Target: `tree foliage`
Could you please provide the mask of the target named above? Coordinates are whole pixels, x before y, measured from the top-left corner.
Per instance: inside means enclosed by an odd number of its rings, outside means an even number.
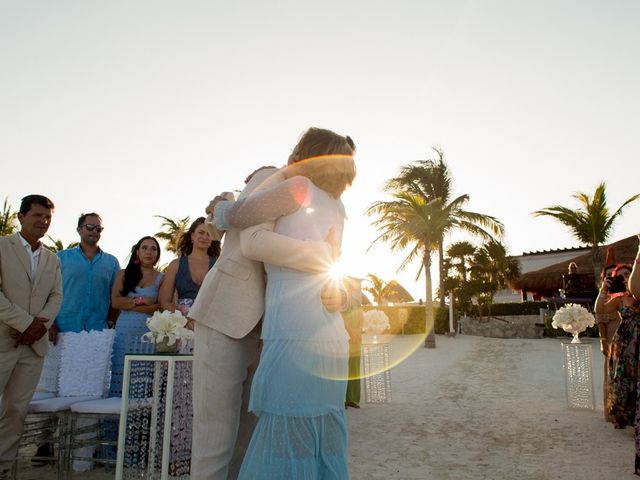
[[[392,251],[409,251],[398,270],[404,269],[415,260],[420,260],[420,266],[416,278],[424,271],[425,275],[426,313],[427,317],[432,310],[431,276],[432,254],[437,251],[439,257],[440,291],[444,291],[444,238],[454,231],[461,230],[484,239],[500,238],[504,232],[504,226],[494,217],[466,210],[470,197],[465,194],[454,197],[451,177],[441,149],[434,148],[435,158],[417,161],[401,167],[399,175],[389,180],[385,186],[385,191],[393,198],[389,201],[378,201],[370,205],[366,211],[367,215],[377,217],[371,224],[377,228],[379,235],[373,242],[388,242]],[[435,345],[435,337],[428,337],[426,343]],[[426,318],[427,325],[432,324],[432,319]],[[426,331],[432,332],[428,326]],[[445,299],[441,298],[442,305]]]
[[[8,198],[6,196],[5,198],[0,216],[0,236],[4,236],[13,234],[19,230],[18,213],[17,211],[13,211],[11,206],[8,202]]]
[[[175,254],[178,254],[178,244],[180,237],[184,232],[188,231],[190,220],[189,216],[182,218],[172,219],[168,217],[159,215],[155,215],[156,218],[162,219],[161,230],[155,234],[156,237],[166,242],[166,250]]]
[[[640,194],[633,195],[623,202],[612,214],[607,205],[606,187],[605,182],[601,182],[596,188],[592,196],[583,192],[575,192],[571,197],[578,202],[578,208],[573,208],[560,205],[554,205],[532,212],[535,217],[546,216],[555,219],[568,228],[576,240],[592,248],[592,261],[596,283],[602,264],[602,259],[598,247],[606,243],[613,232],[615,222],[622,214],[624,208],[640,198]]]

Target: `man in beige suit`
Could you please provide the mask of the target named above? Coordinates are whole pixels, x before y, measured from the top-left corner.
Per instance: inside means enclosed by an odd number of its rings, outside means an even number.
[[[21,226],[20,233],[0,238],[0,394],[2,398],[0,402],[0,479],[9,478],[23,430],[29,403],[37,385],[48,346],[47,331],[58,312],[62,299],[61,275],[57,256],[42,246],[40,240],[48,230],[51,221],[54,205],[48,198],[40,195],[30,195],[23,198],[18,216]]]
[[[248,228],[242,231],[242,240],[245,244],[241,246],[241,232],[236,228],[228,228],[220,257],[205,279],[189,315],[195,322],[193,411],[194,410],[191,474],[193,479],[224,480],[236,478],[256,420],[255,416],[247,412],[249,385],[259,357],[260,320],[264,311],[265,280],[263,262],[309,272],[324,272],[332,260],[332,248],[327,242],[304,242],[273,233],[273,222]],[[239,201],[254,192],[274,186],[285,179],[281,171],[269,168],[254,172],[240,196]],[[323,293],[323,303],[327,309],[335,311],[344,304],[342,291],[329,287]],[[225,230],[228,225],[219,217],[216,223]],[[252,260],[243,255],[243,250],[251,252],[251,257],[261,260]]]

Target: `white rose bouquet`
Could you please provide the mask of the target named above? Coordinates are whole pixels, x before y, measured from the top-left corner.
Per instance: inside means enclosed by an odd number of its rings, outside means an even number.
[[[179,311],[171,312],[166,310],[161,312],[159,311],[154,312],[153,316],[146,319],[146,325],[149,331],[142,336],[142,340],[155,344],[165,344],[170,347],[176,344],[177,340],[189,340],[193,339],[193,331],[186,328],[187,318]]]
[[[595,323],[595,318],[588,310],[580,305],[571,303],[562,307],[554,314],[552,324],[555,329],[560,328],[569,333],[573,334],[574,338],[573,343],[579,343],[578,335],[589,327],[593,326]]]
[[[376,334],[380,334],[386,330],[390,328],[389,318],[387,316],[383,311],[375,309],[366,311],[363,315],[363,330],[367,333]]]

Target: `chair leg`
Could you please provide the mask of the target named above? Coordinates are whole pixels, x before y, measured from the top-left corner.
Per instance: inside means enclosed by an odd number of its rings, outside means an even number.
[[[57,461],[58,459],[57,480],[64,480],[71,478],[69,465],[70,445],[72,428],[69,424],[74,420],[65,412],[59,423],[60,425],[58,452]]]

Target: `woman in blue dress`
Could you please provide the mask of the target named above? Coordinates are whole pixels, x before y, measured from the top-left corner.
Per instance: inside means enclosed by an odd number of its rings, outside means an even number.
[[[321,292],[331,279],[328,272],[312,274],[266,264],[267,281],[260,362],[252,383],[249,409],[259,417],[239,475],[239,479],[302,479],[343,480],[348,478],[347,446],[348,436],[344,405],[348,371],[348,336],[340,313],[329,313],[321,304]],[[292,154],[296,162],[283,172],[288,179],[273,189],[246,200],[236,213],[239,218],[244,211],[263,213],[271,205],[286,213],[276,221],[274,231],[297,239],[329,242],[336,258],[341,243],[345,212],[339,197],[355,178],[354,147],[351,139],[323,129],[310,129],[303,136]]]
[[[129,261],[125,269],[119,271],[116,277],[112,292],[112,307],[120,311],[115,328],[116,332],[112,357],[112,371],[109,396],[121,396],[125,353],[134,352],[149,352],[153,349],[151,344],[142,342],[140,337],[147,332],[146,319],[159,309],[158,295],[163,276],[156,268],[160,255],[160,247],[158,241],[153,237],[147,236],[140,239],[132,248]]]

